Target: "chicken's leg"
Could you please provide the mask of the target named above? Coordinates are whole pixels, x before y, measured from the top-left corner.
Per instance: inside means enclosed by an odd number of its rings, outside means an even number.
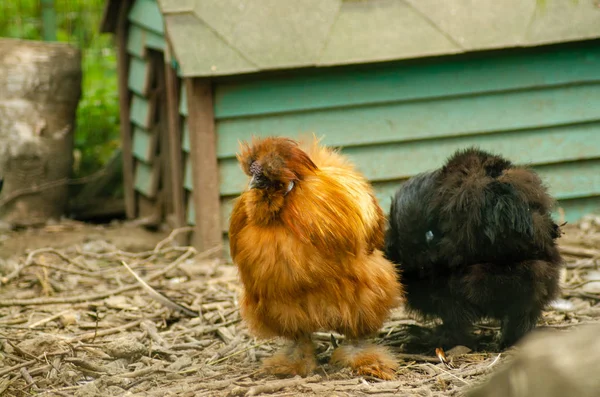
[[[337,348],[333,353],[330,362],[335,365],[349,367],[358,374],[362,375],[373,376],[381,379],[388,380],[394,379],[398,365],[386,347],[363,343],[355,342],[351,342]]]
[[[519,314],[515,313],[511,313],[504,318],[501,323],[501,334],[499,342],[499,346],[501,349],[505,349],[513,345],[526,334],[535,328],[538,320],[541,316],[541,310],[540,310],[529,313],[523,313]]]
[[[309,335],[301,337],[294,341],[292,345],[281,350],[276,353],[271,357],[264,360],[263,365],[264,370],[269,373],[280,376],[292,376],[299,375],[304,377],[313,372],[317,365],[314,345],[311,340]]]

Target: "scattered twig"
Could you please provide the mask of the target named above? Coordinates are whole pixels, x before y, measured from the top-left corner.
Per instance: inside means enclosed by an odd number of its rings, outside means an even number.
[[[27,383],[27,387],[31,387],[34,391],[39,391],[39,389],[36,383],[25,367],[21,367],[20,369],[20,373],[23,378]]]
[[[35,360],[30,360],[13,366],[2,370],[0,370],[0,377],[1,377],[7,374],[13,373],[13,372],[25,367],[35,365],[33,364],[37,363],[37,359],[33,359]]]
[[[187,226],[189,227],[183,227],[172,230],[168,237],[158,243],[152,252],[156,253],[162,250],[165,245],[175,240],[175,239],[179,234],[192,232],[195,228]]]
[[[287,387],[294,387],[306,383],[320,382],[321,378],[318,374],[310,377],[302,378],[298,376],[291,379],[286,379],[282,380],[272,381],[262,385],[258,385],[250,387],[245,394],[245,396],[254,396],[265,393],[268,394],[274,393]]]
[[[14,299],[0,300],[0,307],[17,306],[24,306],[47,305],[56,304],[79,303],[104,299],[110,296],[118,295],[141,287],[140,283],[122,287],[116,290],[99,293],[95,294],[80,296],[52,297],[48,298],[18,299]],[[168,266],[148,276],[148,280],[151,281],[162,276],[178,266],[196,252],[193,248],[189,247],[187,251]],[[221,247],[216,247],[197,255],[200,257],[209,256]]]
[[[562,254],[574,255],[574,256],[594,258],[600,258],[600,250],[591,249],[587,248],[561,245],[560,244],[559,249]]]
[[[151,287],[128,266],[125,261],[121,261],[121,263],[134,277],[138,281],[142,287],[153,299],[167,307],[173,310],[181,312],[190,317],[198,317],[198,313],[179,304],[174,302]]]
[[[124,325],[108,329],[86,333],[72,338],[70,340],[71,342],[80,341],[113,334],[133,328],[138,326],[143,320],[140,319]]]
[[[36,328],[49,322],[61,317],[62,316],[72,311],[70,310],[72,309],[68,309],[61,312],[55,314],[51,316],[45,318],[29,325],[28,328]]]

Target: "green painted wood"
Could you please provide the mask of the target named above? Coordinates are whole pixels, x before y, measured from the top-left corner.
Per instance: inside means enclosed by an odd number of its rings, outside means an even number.
[[[151,164],[153,161],[155,156],[156,150],[157,139],[156,135],[138,126],[134,126],[133,135],[133,153],[136,158],[146,163]]]
[[[185,84],[181,84],[180,95],[180,106],[179,111],[181,115],[187,116],[188,114],[187,101],[187,93],[186,91]]]
[[[146,58],[146,48],[149,48],[162,51],[166,48],[166,45],[164,37],[135,24],[131,24],[128,30],[127,47],[128,54],[134,55],[140,58]]]
[[[500,57],[490,57],[474,60],[459,60],[423,65],[390,65],[371,67],[363,70],[335,71],[271,78],[260,78],[240,83],[217,84],[215,94],[215,118],[224,118],[332,108],[390,102],[420,100],[442,97],[512,90],[595,81],[600,81],[600,47],[586,49],[551,51]]]
[[[563,200],[558,202],[556,208],[552,213],[553,218],[557,221],[561,221],[561,220],[558,208],[563,208],[565,215],[564,220],[570,223],[575,223],[584,216],[592,213],[596,214],[600,214],[600,196],[595,196],[593,197],[588,197],[576,199],[571,199]],[[229,248],[228,227],[223,227],[223,234],[224,259],[231,262],[231,258]]]
[[[590,198],[596,198],[591,200],[597,200],[596,205],[600,206],[600,159],[589,160],[536,166],[533,167],[548,187],[550,193],[558,200],[562,202],[570,202]],[[396,180],[373,183],[377,198],[385,213],[389,212],[391,201],[396,192],[407,179]],[[227,231],[233,204],[237,196],[227,196],[221,198],[221,209],[222,231]],[[442,164],[443,160],[439,161],[438,166]]]
[[[135,168],[135,175],[134,179],[135,190],[141,193],[145,196],[149,198],[154,198],[156,195],[158,187],[158,167],[154,167],[151,165],[138,161]]]
[[[150,102],[146,99],[138,95],[133,94],[132,97],[130,112],[130,120],[136,125],[146,129],[150,129],[150,113],[151,111],[150,106]]]
[[[559,201],[555,209],[552,214],[555,220],[560,220],[560,214],[558,208],[562,208],[565,214],[564,220],[570,223],[574,223],[581,219],[584,216],[590,214],[600,214],[600,197],[596,196],[597,197],[588,197],[577,199]]]
[[[193,196],[192,192],[187,192],[188,197],[187,202],[187,214],[186,218],[189,225],[195,225],[195,213]]]
[[[131,24],[128,30],[127,45],[127,51],[130,55],[134,55],[140,58],[145,58],[145,36],[144,29],[138,26]]]
[[[183,132],[182,137],[182,150],[188,153],[190,152],[190,144],[189,129],[188,124],[186,118],[183,118],[182,123],[182,128]]]
[[[184,173],[184,185],[185,189],[192,190],[193,190],[193,176],[191,164],[191,156],[186,154],[184,164],[185,164]]]
[[[239,140],[249,140],[251,136],[286,135],[292,136],[314,132],[319,136],[324,136],[323,143],[332,146],[349,146],[436,138],[492,132],[544,127],[596,120],[600,120],[600,84],[594,84],[525,91],[519,91],[435,100],[388,104],[372,106],[294,113],[261,117],[222,120],[217,122],[218,139],[217,150],[219,158],[235,157]]]
[[[564,220],[570,223],[575,223],[584,216],[590,214],[600,214],[600,196],[590,196],[592,197],[587,197],[572,199],[559,200],[551,214],[556,221],[560,220],[559,208],[562,208],[565,214]],[[223,209],[222,214],[226,216],[223,221],[222,229],[224,234],[224,247],[228,248],[228,236],[227,238],[229,217],[231,212],[231,203],[228,201],[228,210]],[[389,204],[387,207],[383,207],[387,215],[389,209]]]
[[[150,64],[146,61],[134,56],[130,58],[128,78],[128,86],[130,90],[142,96],[147,96],[150,83]]]
[[[149,31],[146,32],[145,43],[146,47],[152,49],[160,51],[164,51],[166,48],[166,42],[163,36],[154,33]]]
[[[158,34],[164,35],[164,25],[163,18],[156,0],[135,0],[128,16],[129,21],[133,22]]]
[[[500,153],[518,163],[542,164],[596,158],[600,157],[600,123],[592,123],[544,129],[516,131],[456,137],[442,140],[429,140],[395,143],[391,144],[344,148],[344,152],[370,180],[379,181],[405,178],[427,170],[436,168],[456,150],[473,145],[477,145],[484,149]],[[236,195],[245,188],[246,179],[234,157],[219,161],[221,190],[222,195]]]
[[[539,174],[555,199],[562,201],[587,197],[596,197],[600,201],[600,159],[543,165],[533,167]],[[373,184],[380,204],[386,213],[389,211],[391,200],[397,190],[406,179],[382,182],[377,182]]]

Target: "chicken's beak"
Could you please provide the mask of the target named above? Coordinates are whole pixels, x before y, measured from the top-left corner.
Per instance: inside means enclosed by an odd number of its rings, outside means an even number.
[[[252,176],[248,186],[249,186],[249,189],[253,189],[257,187],[257,184],[255,176]]]

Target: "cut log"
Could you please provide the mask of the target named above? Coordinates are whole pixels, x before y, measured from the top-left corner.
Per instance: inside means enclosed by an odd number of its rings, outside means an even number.
[[[67,181],[71,173],[73,160],[73,136],[77,106],[81,95],[81,56],[78,50],[65,44],[5,39],[0,39],[0,175],[5,180],[0,195],[0,219],[13,225],[26,226],[41,224],[50,219],[60,218],[67,210],[68,196]]]

